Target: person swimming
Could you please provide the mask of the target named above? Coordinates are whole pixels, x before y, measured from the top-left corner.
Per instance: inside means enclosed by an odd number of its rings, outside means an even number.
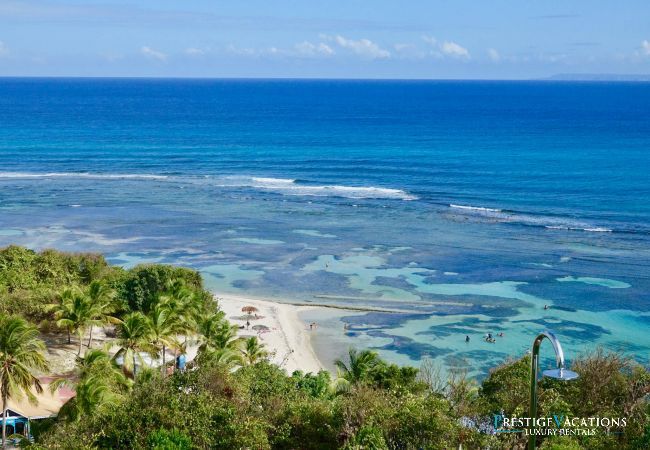
[[[468,342],[466,343],[470,342],[470,338],[467,334],[466,336],[465,338],[465,342]]]

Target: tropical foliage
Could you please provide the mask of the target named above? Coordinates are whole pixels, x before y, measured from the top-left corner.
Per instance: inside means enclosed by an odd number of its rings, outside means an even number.
[[[16,246],[0,250],[0,310],[13,316],[0,315],[0,356],[3,396],[17,396],[41,388],[35,373],[46,369],[37,330],[19,315],[72,338],[79,354],[75,371],[51,384],[54,389],[64,383],[75,388],[76,396],[63,407],[56,422],[40,424],[35,448],[68,449],[124,448],[133,449],[370,449],[523,448],[526,438],[516,433],[494,434],[493,415],[526,416],[529,391],[529,357],[510,361],[491,371],[481,383],[455,371],[444,376],[427,362],[419,369],[386,363],[374,351],[350,349],[346,358],[335,361],[336,377],[329,372],[288,374],[268,361],[268,352],[257,337],[241,339],[202,285],[198,272],[161,265],[147,265],[125,270],[109,266],[101,256],[68,254],[51,251],[36,253]],[[627,417],[628,425],[622,434],[600,433],[590,436],[540,438],[540,449],[641,449],[650,447],[650,371],[636,363],[619,355],[599,351],[576,358],[572,365],[581,378],[568,384],[546,379],[539,383],[539,414],[561,414],[586,417]],[[190,344],[198,348],[198,355],[188,371],[173,371],[166,357],[183,353]],[[102,348],[93,348],[93,332],[100,327],[114,331],[114,339],[105,339]]]
[[[243,360],[246,364],[254,364],[264,359],[269,353],[264,349],[263,344],[260,343],[257,337],[253,336],[246,339],[243,346],[242,350]]]
[[[26,395],[31,402],[36,401],[32,389],[39,393],[43,390],[40,382],[33,372],[38,371],[44,372],[49,368],[44,355],[45,345],[38,337],[38,330],[21,318],[8,316],[0,314],[0,396],[2,404],[2,447],[5,448],[6,441],[7,409],[7,403],[10,398],[19,399]]]

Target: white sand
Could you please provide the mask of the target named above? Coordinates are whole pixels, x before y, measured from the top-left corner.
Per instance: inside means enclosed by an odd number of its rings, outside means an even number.
[[[316,330],[310,331],[309,325],[300,320],[297,313],[314,308],[309,306],[297,306],[241,296],[229,295],[215,296],[221,309],[226,313],[226,317],[232,324],[245,325],[246,321],[235,319],[246,314],[241,311],[244,306],[255,306],[258,310],[255,314],[263,318],[250,321],[251,326],[260,324],[269,327],[270,331],[259,334],[260,339],[268,351],[273,353],[269,360],[284,369],[290,374],[296,370],[315,373],[325,368],[323,364],[319,361],[310,343],[310,334]],[[242,336],[259,335],[256,331],[249,329],[241,329],[239,333]]]
[[[246,314],[241,311],[242,307],[249,305],[258,308],[257,314],[262,318],[250,321],[251,327],[258,324],[269,326],[269,331],[258,335],[257,331],[243,329],[239,331],[239,336],[258,336],[268,351],[272,353],[270,361],[285,369],[289,375],[296,370],[315,373],[325,368],[316,355],[310,342],[310,334],[318,332],[317,329],[310,331],[309,324],[304,323],[298,316],[299,312],[317,308],[310,306],[299,306],[275,302],[267,300],[233,295],[214,296],[230,322],[237,325],[245,325],[245,321],[235,319]],[[67,373],[74,369],[78,347],[77,335],[73,336],[72,343],[68,344],[64,333],[45,335],[48,351],[48,358],[52,367],[51,373],[60,374]],[[108,340],[103,329],[95,327],[93,334],[93,348],[101,348]],[[187,361],[192,361],[196,356],[198,345],[188,342],[187,353]],[[143,356],[152,367],[157,367],[161,360]],[[171,361],[174,357],[173,352],[168,351],[166,360]],[[88,337],[86,333],[82,353],[87,350],[86,344]],[[114,347],[109,351],[113,353],[118,349]]]

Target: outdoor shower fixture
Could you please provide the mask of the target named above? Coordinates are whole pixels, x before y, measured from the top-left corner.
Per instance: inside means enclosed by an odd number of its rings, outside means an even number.
[[[542,376],[565,381],[576,380],[579,376],[577,373],[565,368],[565,363],[563,350],[559,341],[553,332],[549,330],[545,330],[537,336],[533,343],[532,349],[531,368],[531,378],[530,401],[529,417],[534,423],[537,417],[537,381],[539,369],[539,352],[542,341],[546,338],[551,342],[556,356],[557,369],[544,370]],[[535,450],[536,446],[536,436],[533,434],[529,437],[528,446],[528,450]]]

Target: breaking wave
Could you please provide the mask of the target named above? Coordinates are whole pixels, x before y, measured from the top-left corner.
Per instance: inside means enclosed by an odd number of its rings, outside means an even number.
[[[335,197],[340,197],[358,199],[387,199],[416,200],[417,197],[399,189],[386,188],[380,187],[368,187],[337,185],[322,185],[310,184],[292,179],[260,177],[244,177],[234,176],[223,178],[221,186],[232,186],[249,187],[278,193],[283,195],[306,196]]]
[[[60,178],[81,179],[116,180],[153,180],[187,184],[209,184],[216,187],[246,187],[285,195],[302,196],[337,197],[356,199],[385,199],[416,200],[417,197],[399,189],[369,186],[371,187],[356,186],[311,184],[293,179],[263,177],[239,176],[214,176],[210,175],[198,176],[165,175],[149,174],[126,174],[120,173],[114,174],[81,172],[77,173],[68,172],[33,173],[29,172],[0,172],[0,179],[56,179]]]
[[[449,206],[452,208],[466,210],[470,211],[489,212],[501,212],[501,210],[492,208],[480,207],[470,206],[464,205],[450,204]]]
[[[552,230],[565,230],[591,232],[613,232],[614,230],[609,228],[598,226],[576,220],[554,216],[538,215],[505,210],[500,209],[465,205],[450,204],[449,207],[455,210],[459,214],[473,216],[485,219],[490,221],[504,223],[511,223],[529,226],[541,227]]]

